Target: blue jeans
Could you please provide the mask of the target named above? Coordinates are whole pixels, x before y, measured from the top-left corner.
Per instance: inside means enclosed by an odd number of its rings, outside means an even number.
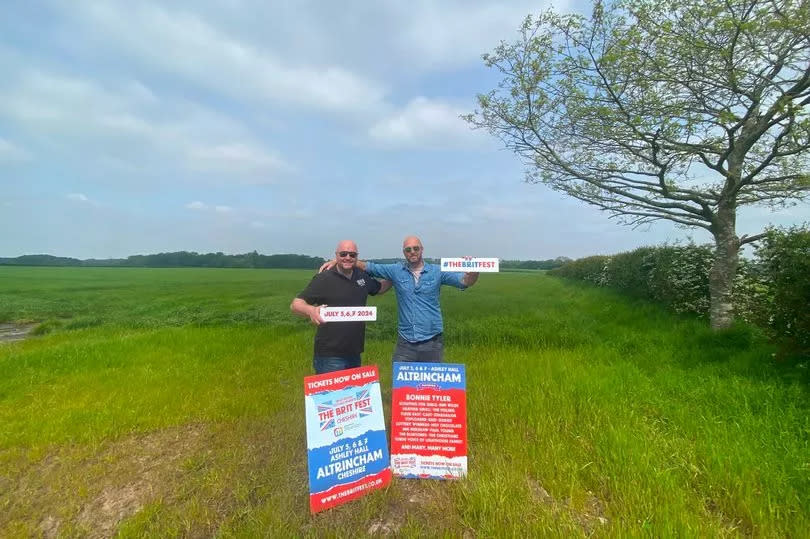
[[[399,335],[392,359],[393,362],[430,362],[441,363],[443,360],[443,338],[441,333],[425,341],[413,343],[406,340]]]
[[[355,356],[340,357],[334,356],[314,356],[313,361],[313,366],[316,374],[320,374],[359,367],[361,366],[361,355]]]

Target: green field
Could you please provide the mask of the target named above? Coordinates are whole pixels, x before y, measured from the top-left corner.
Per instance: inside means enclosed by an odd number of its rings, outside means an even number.
[[[774,350],[748,327],[713,335],[700,320],[675,316],[653,305],[620,297],[613,292],[563,282],[542,273],[485,274],[471,291],[443,290],[446,360],[467,364],[469,431],[469,477],[456,482],[394,480],[389,488],[317,516],[309,515],[302,378],[311,373],[312,326],[289,314],[288,303],[307,283],[312,271],[209,269],[31,268],[0,267],[0,322],[41,322],[37,335],[23,342],[0,344],[0,536],[338,536],[565,536],[628,537],[807,536],[810,525],[810,401],[806,374],[784,373],[771,359]],[[381,365],[383,400],[390,400],[390,356],[397,326],[394,295],[371,299],[379,308],[379,321],[369,325],[364,362]]]

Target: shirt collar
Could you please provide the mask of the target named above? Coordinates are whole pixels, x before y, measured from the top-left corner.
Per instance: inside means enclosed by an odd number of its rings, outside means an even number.
[[[403,261],[402,263],[401,261],[402,267],[403,269],[411,273],[412,273],[411,269],[408,262],[407,261]],[[423,262],[423,266],[420,272],[421,273],[425,273],[427,270],[428,264],[427,262]]]
[[[343,274],[338,268],[336,264],[332,269],[332,271],[340,277],[344,278],[348,280],[354,280],[357,271],[357,267],[352,268],[352,274],[348,277]]]

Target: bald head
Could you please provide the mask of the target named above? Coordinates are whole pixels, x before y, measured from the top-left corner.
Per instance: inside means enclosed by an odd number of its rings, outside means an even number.
[[[420,239],[416,236],[407,236],[403,241],[403,248],[410,246],[417,246],[422,247],[422,244]]]
[[[350,240],[343,240],[338,243],[336,248],[335,255],[337,263],[336,266],[337,270],[347,276],[351,276],[357,262],[358,251],[356,243]]]
[[[423,247],[420,239],[415,236],[407,236],[403,242],[403,253],[406,259],[412,268],[420,267],[422,263],[422,255]]]
[[[342,251],[358,252],[357,246],[355,242],[350,240],[341,240],[337,245],[336,250],[336,254]]]

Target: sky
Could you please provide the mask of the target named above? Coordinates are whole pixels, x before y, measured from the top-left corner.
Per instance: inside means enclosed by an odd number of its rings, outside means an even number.
[[[43,253],[81,258],[115,258],[168,251],[290,253],[329,257],[340,239],[355,239],[363,258],[399,257],[404,236],[420,235],[428,257],[474,256],[524,260],[609,254],[666,242],[711,240],[707,233],[662,222],[638,229],[622,226],[597,209],[537,185],[525,184],[521,162],[485,132],[472,130],[458,115],[475,110],[475,95],[493,89],[500,79],[480,59],[502,40],[514,41],[523,18],[544,8],[538,1],[421,0],[340,2],[219,0],[137,1],[43,0],[5,3],[0,28],[0,258]],[[806,203],[774,214],[768,208],[744,210],[738,218],[738,233],[757,233],[767,224],[787,225],[810,220]],[[576,10],[578,5],[556,2],[556,10]]]

